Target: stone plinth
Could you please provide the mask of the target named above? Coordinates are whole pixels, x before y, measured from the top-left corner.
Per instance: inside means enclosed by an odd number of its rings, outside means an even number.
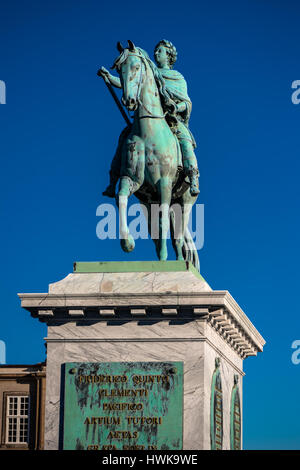
[[[184,424],[183,449],[211,449],[211,389],[216,363],[222,380],[222,410],[223,430],[222,449],[231,449],[231,412],[233,387],[238,385],[240,397],[242,401],[243,359],[263,350],[264,340],[228,292],[213,290],[189,262],[168,262],[95,263],[75,263],[73,272],[61,281],[49,285],[48,294],[19,294],[24,308],[30,311],[31,315],[47,323],[47,378],[45,432],[45,444],[47,449],[58,449],[61,437],[61,365],[67,362],[129,362],[182,361],[184,366]]]

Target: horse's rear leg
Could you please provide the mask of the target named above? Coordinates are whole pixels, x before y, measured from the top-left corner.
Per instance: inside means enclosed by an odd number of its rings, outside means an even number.
[[[171,206],[170,215],[170,222],[171,234],[172,244],[176,254],[176,259],[182,261],[184,260],[183,249],[184,240],[182,228],[183,221],[182,220],[183,216],[181,207],[178,203]]]
[[[156,235],[157,234],[159,233],[159,221],[156,216],[156,211],[153,213],[154,217],[152,217],[151,203],[148,203],[144,201],[141,203],[141,207],[148,224],[148,229],[150,237],[153,241],[155,245],[155,248],[158,259],[160,255],[160,245],[159,240]]]
[[[167,260],[168,255],[167,248],[167,238],[170,225],[169,214],[169,210],[171,201],[172,185],[171,179],[168,177],[161,177],[157,185],[159,194],[160,204],[160,209],[159,234],[160,247],[159,252],[159,260],[163,261]]]
[[[122,249],[126,252],[130,252],[134,249],[135,245],[134,240],[132,236],[129,232],[129,229],[127,223],[127,214],[128,198],[132,191],[132,187],[133,181],[128,177],[121,177],[118,194],[116,198],[119,209],[119,228],[121,244]]]

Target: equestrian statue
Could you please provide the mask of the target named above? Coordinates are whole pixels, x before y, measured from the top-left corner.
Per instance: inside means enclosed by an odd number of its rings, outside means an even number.
[[[167,242],[169,228],[177,260],[191,261],[199,271],[199,260],[196,248],[188,227],[190,212],[199,195],[199,172],[194,150],[196,146],[195,140],[189,128],[189,122],[192,104],[187,92],[187,84],[182,74],[172,69],[177,57],[176,47],[169,41],[161,40],[154,49],[155,64],[150,58],[146,51],[134,45],[129,39],[126,49],[118,42],[117,47],[120,54],[111,68],[117,70],[119,77],[114,76],[103,66],[98,71],[98,75],[104,79],[127,123],[119,138],[117,147],[110,169],[110,182],[103,194],[116,199],[120,214],[120,224],[121,246],[124,251],[129,252],[134,249],[135,243],[127,225],[127,208],[129,196],[134,194],[147,210],[148,226],[150,235],[154,242],[158,259],[163,261],[168,259]],[[129,119],[111,86],[122,89],[122,103],[129,112],[133,112],[133,122]],[[152,210],[152,205],[158,205],[160,209],[158,213]],[[156,225],[158,236],[151,236]],[[175,206],[181,210],[178,218],[178,211],[172,210]],[[154,212],[157,220],[152,220]]]

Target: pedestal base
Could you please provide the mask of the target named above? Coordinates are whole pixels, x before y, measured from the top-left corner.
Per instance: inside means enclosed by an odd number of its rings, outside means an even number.
[[[228,449],[241,447],[243,358],[263,350],[264,340],[227,291],[213,291],[192,266],[184,262],[157,262],[148,263],[77,263],[74,272],[61,281],[50,285],[48,294],[20,294],[22,306],[29,310],[33,316],[48,323],[47,346],[47,378],[45,432],[45,449],[59,449],[62,441],[62,422],[63,410],[61,404],[62,390],[61,373],[63,364],[70,362],[155,362],[174,361],[183,362],[184,378],[183,425],[183,448],[191,450],[218,448]]]

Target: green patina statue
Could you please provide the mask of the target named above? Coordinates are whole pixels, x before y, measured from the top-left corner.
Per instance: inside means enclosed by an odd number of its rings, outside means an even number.
[[[189,122],[192,104],[187,92],[186,82],[180,73],[172,69],[177,57],[176,49],[170,41],[162,40],[156,45],[154,53],[156,65],[145,51],[128,40],[128,47],[124,48],[118,43],[119,56],[112,67],[117,70],[119,77],[115,77],[103,67],[97,73],[104,78],[120,108],[121,107],[110,85],[123,89],[122,103],[130,111],[134,112],[133,123],[130,122],[122,109],[122,113],[128,124],[120,135],[116,152],[111,164],[109,185],[103,194],[116,198],[120,213],[121,247],[128,252],[134,249],[134,241],[127,226],[127,208],[128,198],[133,192],[148,210],[149,231],[152,226],[151,215],[151,205],[159,203],[161,210],[159,216],[159,236],[153,239],[159,260],[167,260],[167,234],[171,224],[172,241],[178,260],[191,260],[198,269],[199,265],[198,254],[188,229],[188,221],[191,208],[195,202],[199,193],[197,160],[194,151],[195,141],[189,129]],[[181,223],[174,236],[175,223],[174,214],[169,209],[173,204],[178,204],[182,211]],[[119,179],[120,180],[118,193],[114,190]]]
[[[184,170],[190,181],[190,191],[193,196],[199,194],[197,160],[194,151],[196,144],[193,136],[189,128],[189,122],[192,106],[191,101],[187,93],[187,85],[185,80],[181,73],[172,69],[177,57],[177,52],[175,47],[170,41],[162,40],[156,46],[154,52],[155,60],[160,73],[164,80],[165,89],[173,102],[166,111],[170,118],[170,125],[178,139],[180,146],[182,157]],[[125,128],[121,134],[116,152],[111,165],[110,174],[110,183],[103,194],[109,197],[115,197],[115,188],[120,176],[122,147],[131,130],[130,125]],[[104,66],[99,70],[98,74],[108,79],[111,84],[118,88],[122,88],[121,81],[119,77],[114,77]],[[174,114],[177,119],[176,126],[172,126]]]

